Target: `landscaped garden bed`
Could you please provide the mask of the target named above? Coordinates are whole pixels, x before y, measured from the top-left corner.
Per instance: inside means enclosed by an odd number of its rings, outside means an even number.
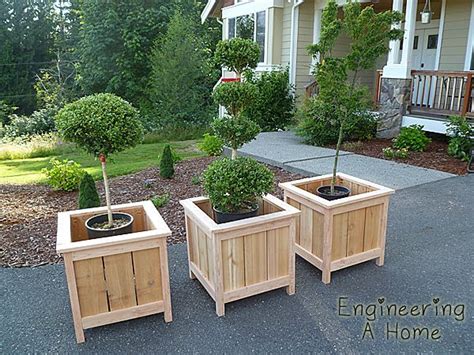
[[[0,207],[0,265],[4,267],[17,267],[59,263],[61,259],[55,252],[57,212],[77,209],[77,192],[58,192],[45,185],[0,185],[0,194],[2,198],[2,203]],[[169,193],[171,200],[163,207],[159,208],[160,213],[172,231],[172,235],[168,239],[169,244],[182,243],[186,241],[184,219],[184,211],[178,200],[203,195],[203,190],[199,184],[195,184],[197,178],[214,158],[197,158],[179,162],[175,167],[175,177],[171,179],[161,179],[157,168],[150,168],[134,174],[114,178],[110,180],[110,185],[114,192],[112,196],[112,204],[119,204],[147,200],[153,196]],[[278,168],[270,167],[275,175],[275,183],[299,179],[300,175],[290,173]],[[102,200],[104,200],[103,182],[97,182],[98,190]],[[282,191],[277,188],[274,193],[278,198],[283,198]]]
[[[459,175],[464,175],[467,173],[466,168],[466,162],[449,155],[448,152],[448,140],[437,137],[433,137],[431,143],[429,143],[425,151],[419,152],[410,152],[407,158],[395,158],[394,161],[411,165],[437,170]],[[387,148],[392,146],[392,140],[388,139],[371,139],[373,140],[360,142],[350,142],[342,145],[342,150],[351,152],[376,158],[385,159],[382,149]]]

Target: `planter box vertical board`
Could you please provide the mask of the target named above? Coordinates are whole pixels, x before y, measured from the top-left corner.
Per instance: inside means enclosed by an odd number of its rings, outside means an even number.
[[[351,196],[330,202],[316,195],[316,189],[320,186],[330,184],[332,175],[319,176],[279,184],[284,191],[285,202],[301,210],[301,215],[297,223],[296,243],[295,250],[297,254],[321,270],[323,283],[330,283],[331,272],[376,258],[376,262],[380,267],[384,262],[385,240],[389,199],[394,190],[360,179],[341,173],[337,173],[337,184],[345,186],[351,189]]]
[[[296,218],[299,214],[299,210],[270,195],[263,197],[258,216],[237,221],[219,224],[214,221],[213,212],[209,199],[205,197],[194,198],[180,201],[185,210],[186,228],[190,277],[198,279],[216,303],[216,312],[218,316],[223,316],[225,312],[225,304],[230,302],[278,288],[287,287],[287,294],[295,294],[295,275],[294,240],[296,233]]]
[[[113,206],[113,212],[125,212],[134,216],[133,233],[89,240],[84,223],[89,217],[106,212],[106,208],[102,207],[58,213],[57,252],[63,255],[77,342],[85,341],[83,330],[99,326],[163,312],[166,323],[172,321],[166,238],[172,233],[158,212],[150,201]]]

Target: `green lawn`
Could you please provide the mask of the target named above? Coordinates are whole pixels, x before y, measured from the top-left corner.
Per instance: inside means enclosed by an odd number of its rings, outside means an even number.
[[[89,155],[79,150],[75,150],[47,157],[39,158],[0,161],[0,184],[14,184],[45,183],[45,176],[41,173],[41,169],[48,166],[49,160],[54,157],[61,160],[66,159],[74,160],[79,163],[96,179],[101,179],[102,176],[99,162]],[[128,174],[142,170],[159,164],[159,158],[166,143],[155,143],[151,144],[143,144],[113,156],[113,161],[108,164],[107,172],[110,177]],[[196,146],[197,141],[193,140],[192,141],[172,142],[170,143],[176,153],[184,159],[195,157],[203,156],[203,153],[198,150]]]

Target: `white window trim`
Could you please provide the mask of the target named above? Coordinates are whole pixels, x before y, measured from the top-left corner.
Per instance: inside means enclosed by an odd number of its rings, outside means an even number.
[[[250,15],[254,14],[254,26],[253,41],[256,42],[257,28],[257,12],[265,12],[265,24],[264,45],[264,55],[263,62],[259,62],[258,65],[260,67],[266,66],[268,58],[268,45],[267,47],[269,30],[268,25],[268,7],[266,9],[255,12],[246,13],[246,14],[240,16]],[[229,32],[229,20],[235,17],[224,18],[224,27],[223,25],[224,33],[224,39],[226,40],[230,38],[228,36]],[[237,25],[237,20],[235,20],[235,25]],[[237,33],[235,28],[235,30],[235,36]]]
[[[470,67],[471,63],[473,46],[474,28],[474,1],[472,4],[470,21],[468,37],[466,49],[466,54],[465,59],[464,70],[469,71],[470,71]]]
[[[283,7],[284,5],[283,0],[244,0],[244,1],[233,4],[235,5],[224,7],[222,10],[222,18],[224,19],[237,17],[266,10],[272,7]]]

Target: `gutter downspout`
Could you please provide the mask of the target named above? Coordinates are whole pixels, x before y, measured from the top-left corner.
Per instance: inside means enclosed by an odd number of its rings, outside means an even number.
[[[294,0],[291,12],[291,23],[290,46],[290,54],[289,67],[290,73],[289,77],[290,85],[294,86],[296,83],[296,71],[297,49],[298,26],[299,24],[299,7],[305,0]]]

